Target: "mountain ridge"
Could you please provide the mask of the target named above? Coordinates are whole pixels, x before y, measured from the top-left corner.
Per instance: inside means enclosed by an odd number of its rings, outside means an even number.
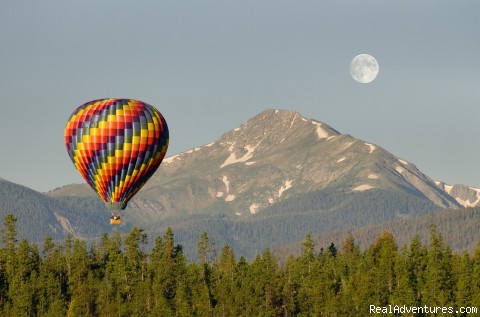
[[[342,134],[323,122],[313,119],[307,119],[297,112],[277,109],[267,109],[239,126],[225,133],[215,141],[166,158],[157,172],[137,196],[152,197],[147,193],[158,190],[162,186],[169,186],[184,176],[194,180],[196,174],[203,174],[196,178],[197,183],[185,184],[189,189],[185,193],[186,197],[191,197],[195,202],[181,208],[189,212],[199,208],[205,208],[219,200],[235,205],[242,193],[257,195],[256,199],[249,199],[234,209],[236,213],[255,213],[287,196],[298,187],[297,192],[316,190],[328,187],[341,177],[353,172],[357,173],[356,179],[348,184],[353,191],[362,191],[376,188],[395,187],[420,193],[435,204],[442,208],[470,207],[480,204],[480,191],[468,186],[454,185],[455,190],[447,191],[449,187],[442,182],[435,181],[418,170],[414,164],[393,155],[378,145],[357,139],[347,134]],[[269,177],[269,185],[275,184],[275,190],[270,188],[262,193],[248,191],[249,181],[243,180],[241,185],[234,184],[234,174],[239,172],[239,166],[243,167],[241,174],[248,174],[252,168],[259,166],[255,177],[281,170],[275,178]],[[207,195],[200,198],[192,194],[202,181],[208,183]],[[319,168],[321,172],[307,166],[313,166],[320,153],[328,157]],[[178,207],[164,199],[160,201],[165,208],[171,210]],[[376,185],[380,177],[377,172],[382,172],[384,181]],[[286,157],[285,152],[296,152],[294,157]],[[348,165],[344,170],[338,168],[337,164]],[[178,185],[171,190],[183,190]],[[365,155],[367,153],[376,157],[372,159]],[[48,195],[59,195],[54,190]],[[356,167],[360,161],[364,163],[361,167]],[[255,184],[261,187],[266,184]],[[346,164],[350,160],[355,162]]]
[[[379,224],[404,218],[412,218],[451,208],[458,209],[464,204],[474,205],[480,203],[480,191],[472,187],[446,184],[432,179],[423,173],[413,164],[390,153],[378,145],[343,134],[321,121],[306,118],[297,112],[270,108],[222,135],[214,141],[167,158],[150,180],[129,203],[123,215],[124,223],[114,228],[108,225],[109,213],[97,195],[85,184],[67,185],[43,194],[52,207],[48,212],[50,221],[62,231],[60,237],[70,234],[85,238],[94,237],[113,230],[125,232],[133,226],[144,228],[151,235],[161,234],[169,225],[173,228],[179,241],[190,255],[195,254],[195,246],[202,231],[208,232],[219,244],[228,243],[243,255],[252,256],[260,250],[298,241],[308,233],[325,234],[332,231]],[[18,205],[15,214],[22,213]]]

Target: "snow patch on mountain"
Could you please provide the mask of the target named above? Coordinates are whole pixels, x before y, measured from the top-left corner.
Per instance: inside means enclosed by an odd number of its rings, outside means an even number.
[[[200,150],[200,147],[196,147],[196,148],[191,149],[183,153],[184,154],[190,154],[199,150]]]
[[[337,163],[339,163],[345,160],[347,158],[345,156],[337,160]]]
[[[459,203],[465,207],[473,207],[477,206],[480,202],[480,197],[478,197],[478,199],[476,201],[472,202],[468,199],[467,200],[463,200],[459,198],[456,198],[456,199]]]
[[[248,145],[244,147],[247,151],[248,152],[241,157],[237,159],[236,154],[232,152],[233,150],[233,143],[229,149],[232,153],[230,155],[220,167],[221,168],[222,168],[229,165],[237,163],[242,163],[247,161],[252,158],[254,152],[256,147],[261,143],[261,141],[254,146],[250,146]]]
[[[290,130],[293,125],[297,116],[297,114],[296,112],[291,122],[291,123],[289,128]]]
[[[369,153],[371,154],[376,148],[376,146],[372,144],[368,143],[365,142],[365,146],[366,144],[369,148]]]
[[[316,125],[316,132],[318,139],[328,138],[329,136],[328,132],[324,130],[321,126],[322,126],[322,123],[311,120],[312,124]]]
[[[451,193],[453,186],[454,185],[449,185],[445,184],[444,187],[446,192],[449,194]]]
[[[169,164],[176,160],[181,158],[181,155],[184,153],[180,154],[179,154],[166,158],[162,161],[164,165],[165,164]]]
[[[251,161],[249,162],[245,162],[245,166],[246,164],[247,166],[257,163],[255,161]]]
[[[255,203],[254,203],[250,205],[249,210],[251,214],[256,214],[258,210],[260,207],[260,205]]]
[[[290,180],[286,180],[284,184],[279,190],[278,197],[281,197],[283,193],[284,192],[290,188],[292,187],[292,181]]]
[[[344,144],[346,145],[342,148],[345,149],[346,149],[350,147],[354,142],[355,141],[351,141]]]
[[[395,170],[399,173],[401,174],[406,170],[402,167],[398,166],[396,166]]]
[[[227,176],[223,176],[222,180],[225,185],[227,194],[228,194],[229,190],[229,183],[230,183]]]
[[[408,165],[410,163],[402,159],[398,158],[398,161],[405,165]]]
[[[226,202],[230,202],[234,200],[237,197],[234,195],[229,193],[230,188],[229,187],[230,181],[229,181],[227,176],[223,176],[222,179],[223,182],[226,188],[226,195],[225,200]],[[217,197],[221,197],[223,196],[223,192],[221,196],[218,196],[219,193],[217,193]]]
[[[235,195],[230,194],[226,196],[225,200],[226,202],[230,202],[234,200],[236,198]]]
[[[363,184],[361,185],[360,185],[354,188],[353,191],[364,191],[369,190],[374,188],[375,187],[368,184]]]

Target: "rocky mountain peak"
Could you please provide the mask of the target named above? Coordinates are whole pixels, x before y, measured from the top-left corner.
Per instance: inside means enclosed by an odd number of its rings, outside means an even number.
[[[307,194],[327,191],[371,195],[376,192],[385,191],[414,199],[422,199],[441,208],[455,208],[461,206],[461,200],[477,203],[477,191],[460,192],[458,197],[452,197],[447,190],[436,184],[413,164],[397,157],[378,146],[339,132],[322,122],[306,118],[297,112],[269,108],[210,143],[165,159],[159,169],[130,205],[135,206],[152,206],[152,213],[199,213],[220,210],[231,215],[242,216],[248,214],[255,214],[280,202]],[[149,201],[142,205],[139,200]]]
[[[318,139],[325,139],[334,137],[341,134],[326,124],[319,121],[305,118],[299,113],[295,111],[282,110],[278,109],[269,109],[260,113],[236,128],[224,134],[218,141],[222,144],[226,142],[230,144],[234,142],[242,147],[248,146],[252,147],[257,145],[261,142],[265,145],[279,144],[289,140],[297,140],[300,135],[305,136],[310,134]]]
[[[155,175],[145,188],[153,193],[158,188],[176,191],[189,200],[188,207],[183,203],[184,199],[167,208],[185,210],[190,212],[213,205],[225,204],[222,209],[231,211],[238,215],[253,214],[284,200],[311,192],[315,192],[333,189],[353,193],[385,190],[422,197],[440,207],[459,207],[458,202],[439,188],[412,164],[395,156],[378,146],[338,132],[323,122],[306,118],[297,112],[277,109],[268,109],[228,132],[212,143],[196,148],[166,159],[159,170],[158,179]],[[166,200],[161,202],[165,206],[172,203]]]
[[[451,185],[439,181],[435,181],[435,184],[440,188],[446,192],[451,196],[454,197],[457,202],[461,205],[465,207],[474,207],[480,205],[480,189],[464,185],[459,184]]]

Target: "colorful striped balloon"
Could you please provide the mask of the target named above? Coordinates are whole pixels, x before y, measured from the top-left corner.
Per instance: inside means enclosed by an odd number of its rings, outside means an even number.
[[[66,124],[65,133],[65,142],[68,153],[75,166],[82,176],[104,201],[110,210],[117,211],[125,209],[128,201],[134,196],[153,174],[159,166],[165,156],[169,141],[169,134],[166,122],[160,112],[152,106],[140,101],[129,99],[100,99],[85,103],[75,110]]]

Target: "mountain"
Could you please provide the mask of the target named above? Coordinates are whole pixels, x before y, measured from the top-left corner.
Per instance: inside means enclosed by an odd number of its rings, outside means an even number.
[[[462,206],[473,206],[479,203],[480,190],[456,185],[452,187],[432,180],[421,172],[411,163],[396,157],[375,144],[365,142],[339,132],[322,122],[305,118],[296,112],[277,110],[266,110],[240,126],[226,133],[214,142],[165,159],[160,168],[132,203],[132,208],[150,208],[160,215],[201,213],[219,209],[240,216],[256,213],[285,199],[311,192],[333,188],[357,192],[378,189],[404,193],[426,199],[441,208],[454,208]],[[93,192],[85,185],[69,186],[50,192],[50,196],[94,196]]]
[[[252,256],[266,248],[286,244],[301,240],[307,232],[323,233],[355,227],[359,227],[428,214],[447,208],[459,208],[467,202],[472,205],[478,204],[479,193],[476,189],[459,186],[450,187],[440,182],[436,182],[417,169],[415,165],[393,155],[379,146],[341,133],[324,123],[304,117],[297,112],[271,109],[264,111],[213,142],[165,159],[160,168],[129,204],[124,215],[124,224],[114,229],[124,231],[134,225],[144,228],[152,235],[161,234],[169,226],[173,227],[178,242],[184,244],[187,252],[193,253],[202,231],[206,231],[217,244],[229,243],[242,255]],[[68,219],[78,235],[88,237],[104,230],[109,233],[111,228],[105,225],[108,214],[93,191],[84,183],[61,187],[45,194],[46,204],[53,204],[50,213]]]
[[[64,239],[69,234],[78,238],[86,238],[100,235],[111,230],[107,218],[98,216],[99,210],[105,209],[104,205],[96,198],[91,198],[83,197],[78,199],[74,197],[65,197],[58,199],[53,198],[23,186],[1,179],[0,180],[0,216],[3,221],[6,214],[14,214],[17,219],[17,223],[18,239],[27,239],[34,242],[42,242],[47,235],[56,240]],[[104,210],[106,216],[108,212]]]
[[[439,181],[435,181],[436,185],[444,191],[446,192],[452,197],[461,205],[465,207],[471,207],[480,206],[480,189],[474,188],[469,186],[456,184],[457,185],[449,185]]]
[[[0,178],[0,215],[3,219],[7,213],[12,213],[18,216],[17,229],[19,232],[19,238],[26,238],[25,232],[29,232],[38,237],[46,232],[54,238],[62,238],[62,226],[60,221],[52,210],[55,209],[60,209],[56,202],[46,197],[42,194],[34,191],[26,187],[9,182]],[[30,225],[34,222],[38,222],[36,226]]]
[[[460,206],[459,202],[435,184],[433,180],[421,172],[412,164],[393,155],[376,145],[356,139],[349,135],[342,134],[322,122],[305,118],[296,112],[276,110],[267,110],[222,136],[214,142],[166,159],[159,171],[146,186],[139,198],[148,199],[159,204],[159,207],[167,213],[172,212],[195,213],[201,210],[222,209],[243,216],[256,213],[283,200],[312,192],[335,188],[351,192],[360,192],[378,189],[407,194],[427,200],[441,208],[454,208]]]

